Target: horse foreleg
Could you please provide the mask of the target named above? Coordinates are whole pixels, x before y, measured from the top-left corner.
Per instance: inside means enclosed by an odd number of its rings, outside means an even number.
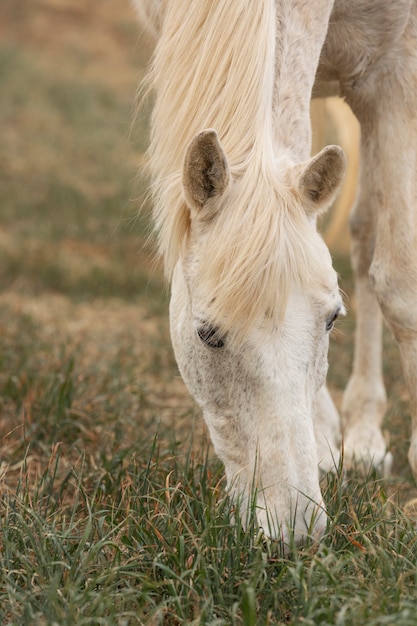
[[[356,279],[355,286],[357,305],[355,341],[355,353],[352,373],[343,397],[342,412],[344,423],[344,453],[345,465],[348,469],[353,463],[360,464],[365,472],[372,465],[386,474],[390,472],[391,456],[386,454],[386,446],[381,427],[386,408],[386,395],[382,373],[382,318],[375,294],[374,294],[367,274],[361,271],[357,263],[359,251],[355,250],[357,242],[355,241],[352,256]]]
[[[411,164],[405,163],[401,179],[399,179],[401,195],[384,205],[378,223],[374,257],[370,270],[370,278],[386,322],[399,346],[404,374],[410,398],[410,410],[412,422],[411,444],[408,457],[414,475],[417,479],[417,190],[415,186],[414,164],[417,156],[414,152]],[[417,128],[415,128],[413,152],[417,143]]]
[[[379,468],[386,474],[389,470],[390,457],[386,458],[386,447],[381,427],[386,408],[386,395],[382,373],[382,317],[375,293],[369,275],[375,244],[375,232],[379,209],[378,202],[379,183],[375,174],[374,141],[367,135],[366,128],[362,130],[361,152],[362,156],[360,175],[360,191],[350,218],[351,244],[351,258],[355,281],[356,317],[353,370],[344,395],[342,406],[342,414],[344,425],[344,452],[345,466],[349,468],[355,462],[365,471],[372,466]]]
[[[326,385],[323,386],[316,395],[314,410],[314,430],[317,448],[319,470],[325,473],[337,471],[340,459],[340,444],[341,440],[340,421],[339,415],[328,390]]]
[[[386,402],[381,369],[381,318],[377,308],[378,303],[385,320],[400,348],[404,373],[410,396],[412,432],[409,462],[417,478],[417,190],[415,179],[415,165],[417,161],[417,123],[411,101],[403,98],[404,88],[411,89],[417,94],[417,84],[412,84],[413,73],[407,73],[408,79],[398,85],[393,84],[402,78],[389,76],[387,85],[380,84],[381,89],[362,118],[362,142],[361,192],[351,222],[353,250],[352,257],[357,282],[356,289],[358,304],[358,323],[355,342],[356,352],[352,377],[346,391],[343,407],[346,419],[345,456],[376,465],[387,462],[381,424]]]
[[[399,346],[401,355],[404,374],[410,398],[410,408],[412,423],[411,445],[409,451],[409,461],[415,477],[417,478],[417,187],[415,179],[415,166],[417,159],[417,124],[413,110],[395,102],[396,106],[388,125],[382,118],[379,126],[387,141],[387,146],[391,146],[389,162],[385,162],[381,172],[382,192],[376,231],[375,249],[369,275],[372,285],[385,319]]]

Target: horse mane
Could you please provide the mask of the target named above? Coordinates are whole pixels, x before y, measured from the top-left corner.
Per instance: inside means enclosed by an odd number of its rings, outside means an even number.
[[[255,148],[255,142],[263,143],[263,139],[270,129],[264,126],[271,121],[275,40],[275,8],[273,0],[231,0],[190,2],[186,0],[166,3],[166,10],[149,77],[155,96],[152,119],[149,158],[150,169],[154,182],[154,217],[160,248],[169,278],[179,256],[183,239],[188,230],[188,212],[182,195],[181,176],[186,149],[193,136],[207,128],[216,128],[235,175]]]
[[[305,284],[311,274],[312,241],[307,217],[294,193],[276,175],[276,156],[273,149],[272,104],[274,89],[276,21],[275,0],[197,0],[178,0],[167,3],[161,31],[147,82],[155,93],[148,158],[153,184],[154,207],[153,218],[166,274],[169,280],[183,251],[190,228],[190,214],[184,199],[182,184],[182,169],[187,146],[196,133],[208,128],[216,129],[230,164],[233,182],[233,197],[229,206],[224,206],[201,250],[201,281],[213,295],[213,319],[220,320],[225,330],[231,330],[239,319],[249,324],[259,313],[283,311],[289,289],[295,278],[300,285]]]

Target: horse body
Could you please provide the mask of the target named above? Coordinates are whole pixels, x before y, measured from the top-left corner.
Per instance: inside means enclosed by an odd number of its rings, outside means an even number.
[[[318,480],[317,463],[327,470],[338,460],[339,418],[325,386],[329,330],[343,308],[329,254],[316,229],[316,217],[333,199],[345,170],[342,150],[331,145],[310,160],[311,137],[309,106],[313,84],[336,82],[362,124],[362,147],[369,161],[363,163],[361,193],[352,217],[353,260],[362,307],[358,310],[357,355],[345,398],[347,458],[382,464],[386,453],[380,427],[385,401],[380,362],[380,317],[378,302],[401,347],[414,410],[417,414],[417,320],[410,299],[416,296],[415,235],[415,191],[412,173],[415,157],[404,115],[409,119],[413,102],[416,55],[411,44],[416,20],[414,3],[401,0],[397,3],[322,0],[312,3],[305,0],[227,0],[195,2],[152,2],[146,16],[157,15],[162,24],[149,80],[156,93],[152,124],[150,162],[155,184],[155,222],[167,274],[172,281],[170,313],[172,342],[181,374],[202,409],[216,450],[224,464],[230,490],[239,503],[244,517],[254,487],[258,522],[268,536],[282,538],[285,544],[322,534],[327,523]],[[393,166],[388,145],[400,127],[403,139]],[[388,234],[396,231],[408,261],[393,249]],[[417,473],[417,423],[410,453],[411,466]],[[387,111],[396,124],[387,128]],[[410,163],[404,169],[404,147]]]

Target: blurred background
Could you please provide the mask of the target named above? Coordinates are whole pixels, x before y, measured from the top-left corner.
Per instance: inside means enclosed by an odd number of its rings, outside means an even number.
[[[95,295],[110,288],[116,293],[134,290],[137,284],[139,267],[136,256],[141,251],[136,239],[140,231],[131,225],[138,207],[134,182],[146,141],[145,120],[140,118],[134,123],[135,94],[148,53],[138,36],[138,28],[128,0],[94,2],[90,0],[3,0],[0,8],[1,144],[0,148],[1,208],[2,278],[19,280],[21,290],[31,291],[45,287],[63,292],[78,291],[84,282],[86,295],[91,293],[91,272],[96,274]],[[133,255],[129,275],[117,275],[117,266],[129,253]],[[111,265],[114,285],[100,279],[101,275],[110,269]]]
[[[0,4],[0,474],[12,485],[23,465],[36,474],[44,466],[57,441],[71,463],[88,449],[94,459],[141,440],[144,430],[152,439],[167,405],[181,403],[186,394],[178,377],[169,345],[167,323],[167,290],[145,240],[150,229],[146,209],[139,220],[138,208],[143,202],[145,183],[137,177],[147,139],[146,113],[135,116],[136,93],[149,53],[128,0],[3,0]]]

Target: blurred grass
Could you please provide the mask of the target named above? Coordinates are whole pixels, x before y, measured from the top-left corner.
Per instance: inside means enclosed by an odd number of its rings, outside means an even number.
[[[159,420],[154,411],[163,410],[176,383],[166,390],[177,375],[168,341],[167,316],[167,289],[145,241],[150,229],[146,209],[138,219],[138,210],[146,192],[146,180],[137,176],[147,141],[146,115],[134,117],[135,93],[148,53],[138,38],[137,22],[129,5],[114,7],[112,2],[103,2],[98,13],[94,2],[35,0],[31,3],[21,0],[0,5],[0,189],[0,464],[8,470],[8,479],[13,486],[27,448],[36,476],[56,442],[62,442],[69,456],[90,448],[91,459],[106,455],[115,441],[140,440],[147,425],[156,430]],[[165,378],[155,381],[163,361],[169,364]],[[157,408],[145,398],[149,391]],[[179,402],[185,393],[180,385]],[[125,419],[119,430],[118,419]]]
[[[417,536],[411,522],[388,499],[381,483],[371,475],[361,482],[330,478],[324,493],[333,522],[320,547],[310,547],[283,557],[277,545],[263,543],[252,524],[243,532],[237,510],[232,514],[224,493],[223,468],[203,455],[179,457],[175,448],[168,448],[156,439],[148,445],[139,445],[134,452],[128,449],[102,462],[101,471],[92,478],[83,457],[66,470],[63,480],[58,481],[60,457],[57,447],[35,489],[27,487],[24,469],[14,495],[2,500],[0,571],[0,615],[3,624],[183,624],[250,625],[317,624],[351,626],[359,624],[413,626],[415,622]]]
[[[0,46],[0,100],[2,143],[0,149],[0,237],[2,241],[0,263],[0,286],[5,290],[18,279],[25,288],[58,290],[75,297],[78,289],[80,297],[116,295],[130,299],[139,296],[147,285],[151,292],[155,283],[148,280],[150,266],[149,251],[143,252],[144,236],[149,227],[145,212],[139,221],[136,215],[143,192],[143,182],[134,182],[146,141],[146,126],[140,121],[133,125],[133,106],[136,82],[132,71],[131,89],[118,90],[100,81],[95,82],[76,71],[52,72],[47,56],[10,41]],[[130,42],[133,50],[136,41],[132,36]]]

